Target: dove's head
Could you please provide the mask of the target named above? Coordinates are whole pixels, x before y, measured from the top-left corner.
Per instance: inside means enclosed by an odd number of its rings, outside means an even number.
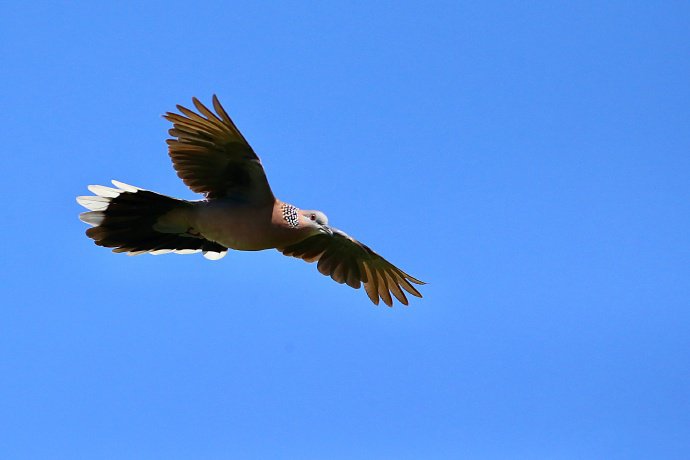
[[[322,233],[332,234],[332,232],[328,226],[328,219],[326,215],[322,212],[317,210],[299,210],[300,222],[300,226],[306,228],[310,228]]]

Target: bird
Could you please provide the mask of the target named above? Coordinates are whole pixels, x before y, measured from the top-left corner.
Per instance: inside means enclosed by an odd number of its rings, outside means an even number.
[[[392,308],[394,298],[404,305],[408,305],[407,293],[417,297],[423,297],[414,285],[426,284],[395,266],[364,244],[329,224],[325,214],[317,210],[304,210],[275,197],[270,186],[260,159],[215,96],[211,97],[214,112],[194,97],[192,101],[196,111],[177,104],[178,113],[168,112],[162,116],[172,124],[167,141],[169,155],[179,178],[194,192],[205,195],[203,199],[191,201],[174,198],[114,180],[112,186],[88,185],[88,189],[93,195],[77,197],[77,203],[89,210],[79,215],[80,219],[91,226],[85,233],[97,245],[130,255],[175,253],[182,254],[202,252],[207,259],[218,260],[225,256],[229,249],[245,251],[276,249],[284,255],[302,259],[311,263],[316,262],[318,271],[339,283],[358,289],[363,286],[370,300],[377,306],[380,300]]]

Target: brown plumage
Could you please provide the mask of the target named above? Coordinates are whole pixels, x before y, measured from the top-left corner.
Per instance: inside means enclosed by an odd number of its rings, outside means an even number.
[[[331,227],[333,235],[324,234],[316,235],[288,247],[279,249],[284,255],[300,258],[308,262],[318,262],[317,267],[320,273],[331,277],[335,282],[359,289],[363,283],[368,296],[374,304],[379,304],[379,298],[383,300],[386,305],[392,306],[391,292],[403,305],[408,305],[408,301],[404,293],[400,288],[417,297],[423,297],[411,284],[426,284],[409,275],[396,267],[366,246],[340,231]]]
[[[328,224],[328,220],[322,212],[302,210],[279,200],[274,196],[259,158],[225,111],[217,98],[213,96],[214,113],[193,97],[196,112],[178,105],[179,113],[168,113],[163,116],[174,124],[169,133],[173,138],[167,140],[171,159],[179,177],[194,191],[205,195],[205,201],[180,200],[114,181],[116,187],[88,186],[95,196],[78,197],[77,201],[91,211],[80,214],[80,219],[93,226],[86,234],[99,245],[132,255],[146,253],[159,254],[169,252],[185,253],[202,251],[207,258],[216,259],[223,257],[228,249],[247,250],[277,249],[285,255],[316,263],[319,272],[342,284],[358,289],[363,285],[368,296],[375,305],[381,300],[392,307],[394,297],[405,306],[409,303],[405,293],[422,297],[413,284],[426,284],[396,267],[367,246]]]

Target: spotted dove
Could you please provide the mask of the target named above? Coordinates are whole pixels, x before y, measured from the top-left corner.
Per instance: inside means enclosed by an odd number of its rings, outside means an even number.
[[[425,284],[390,263],[367,246],[328,224],[328,218],[320,211],[302,210],[275,197],[270,187],[260,160],[214,95],[212,100],[215,113],[193,97],[197,112],[178,105],[179,113],[167,113],[163,116],[173,124],[168,141],[169,154],[179,177],[195,192],[205,194],[205,200],[189,201],[174,198],[112,180],[115,188],[93,185],[87,187],[95,196],[79,196],[76,201],[90,211],[80,214],[81,220],[92,226],[85,232],[97,245],[112,248],[114,252],[132,255],[201,252],[208,259],[221,259],[229,249],[251,251],[275,248],[285,255],[300,258],[308,262],[317,262],[318,271],[339,283],[344,283],[356,289],[362,285],[373,303],[378,305],[380,298],[388,307],[393,305],[392,295],[405,306],[409,303],[403,291],[418,297],[422,296],[412,284]]]

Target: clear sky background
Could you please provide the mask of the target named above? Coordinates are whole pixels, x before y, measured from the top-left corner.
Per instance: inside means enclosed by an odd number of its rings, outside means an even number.
[[[298,459],[576,459],[690,459],[690,7],[687,2],[279,2],[166,2],[126,3],[6,3],[0,17],[3,234],[0,295],[0,458],[9,459]],[[111,178],[190,200],[196,197],[175,175],[166,152],[167,122],[159,115],[196,96],[207,102],[215,92],[262,159],[276,195],[300,207],[325,210],[332,224],[355,236],[411,274],[429,282],[409,307],[374,307],[365,295],[321,276],[313,265],[272,252],[234,253],[215,263],[194,255],[125,257],[97,247],[85,236],[75,197]]]

